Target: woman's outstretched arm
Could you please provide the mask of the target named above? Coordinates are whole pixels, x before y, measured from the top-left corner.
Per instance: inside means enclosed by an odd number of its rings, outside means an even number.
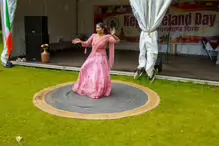
[[[91,35],[91,37],[86,41],[81,41],[80,39],[76,39],[71,42],[74,44],[82,44],[83,47],[89,47],[92,43],[94,35],[95,34]]]
[[[111,35],[115,40],[114,44],[115,43],[119,43],[120,41],[119,37],[118,37],[114,34]]]

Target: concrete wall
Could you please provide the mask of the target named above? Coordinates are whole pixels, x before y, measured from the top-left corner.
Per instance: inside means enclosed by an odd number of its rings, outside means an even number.
[[[70,40],[74,38],[77,31],[76,28],[76,15],[75,11],[76,5],[76,0],[18,0],[17,10],[14,22],[14,29],[13,27],[15,49],[13,52],[12,56],[25,55],[25,43],[24,20],[24,16],[48,16],[48,26],[50,38],[50,42],[56,42],[60,37],[64,37],[65,40]],[[118,3],[116,4],[128,3],[128,0],[121,0],[122,3],[117,0],[80,0],[79,7],[79,13],[78,30],[80,34],[85,34],[90,35],[93,31],[93,6],[97,4],[113,4]]]
[[[50,38],[50,42],[56,42],[58,38],[62,36],[66,39],[69,40],[73,38],[76,32],[75,9],[75,0],[18,0],[18,4],[15,18],[13,31],[14,33],[14,39],[15,49],[13,52],[13,56],[24,55],[25,53],[25,42],[24,21],[24,16],[48,16],[48,26]]]
[[[76,0],[18,0],[18,5],[15,19],[14,28],[14,39],[15,49],[12,55],[15,56],[21,55],[25,55],[25,44],[24,21],[24,16],[48,16],[48,25],[50,38],[50,42],[57,42],[58,38],[63,37],[67,40],[70,40],[74,38],[77,31],[76,24],[76,15],[75,11],[76,5]],[[125,4],[129,4],[129,0],[80,0],[79,5],[78,32],[81,34],[91,35],[93,33],[94,23],[93,7],[96,5],[102,5]],[[201,49],[201,46],[197,45],[184,45],[183,47],[181,46],[178,47],[178,52],[182,54],[192,54],[203,55],[207,54]],[[116,47],[116,49],[138,50],[138,43],[134,44],[122,44]],[[159,49],[160,52],[166,52],[166,45],[162,45]]]

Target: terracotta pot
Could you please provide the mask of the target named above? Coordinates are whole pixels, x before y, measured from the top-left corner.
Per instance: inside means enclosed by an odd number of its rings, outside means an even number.
[[[41,53],[41,59],[42,63],[48,63],[50,59],[50,53],[48,53],[45,49],[43,53]]]

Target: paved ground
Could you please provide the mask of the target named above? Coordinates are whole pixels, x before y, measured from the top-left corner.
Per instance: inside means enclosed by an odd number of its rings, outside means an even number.
[[[191,57],[187,56],[171,56],[168,63],[163,62],[163,71],[159,74],[164,75],[190,78],[199,79],[217,81],[219,81],[219,66],[215,65],[215,61],[211,61],[207,58],[200,57],[196,56]],[[83,53],[84,49],[72,49],[70,50],[65,50],[62,52],[58,52],[54,53],[51,57],[51,64],[62,65],[80,67],[83,63],[87,56]],[[116,50],[115,55],[115,65],[113,69],[115,70],[124,71],[132,71],[137,67],[138,61],[138,56],[139,52],[137,51],[132,51]],[[165,58],[162,59],[165,60]]]

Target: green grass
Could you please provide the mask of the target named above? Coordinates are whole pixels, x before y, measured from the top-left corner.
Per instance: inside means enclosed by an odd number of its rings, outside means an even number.
[[[114,79],[132,82],[151,88],[159,94],[161,99],[161,103],[158,108],[142,115],[124,119],[104,121],[95,121],[71,119],[62,118],[47,114],[33,106],[32,99],[35,93],[47,87],[65,82],[75,81],[77,77],[77,73],[61,71],[47,70],[31,68],[16,67],[11,69],[5,69],[0,67],[3,71],[0,74],[0,146],[19,146],[14,137],[20,134],[24,139],[22,142],[23,146],[218,146],[219,142],[219,92],[218,88],[205,85],[197,85],[190,83],[183,83],[158,80],[151,85],[144,79],[136,81],[129,77],[115,76],[112,78]]]

